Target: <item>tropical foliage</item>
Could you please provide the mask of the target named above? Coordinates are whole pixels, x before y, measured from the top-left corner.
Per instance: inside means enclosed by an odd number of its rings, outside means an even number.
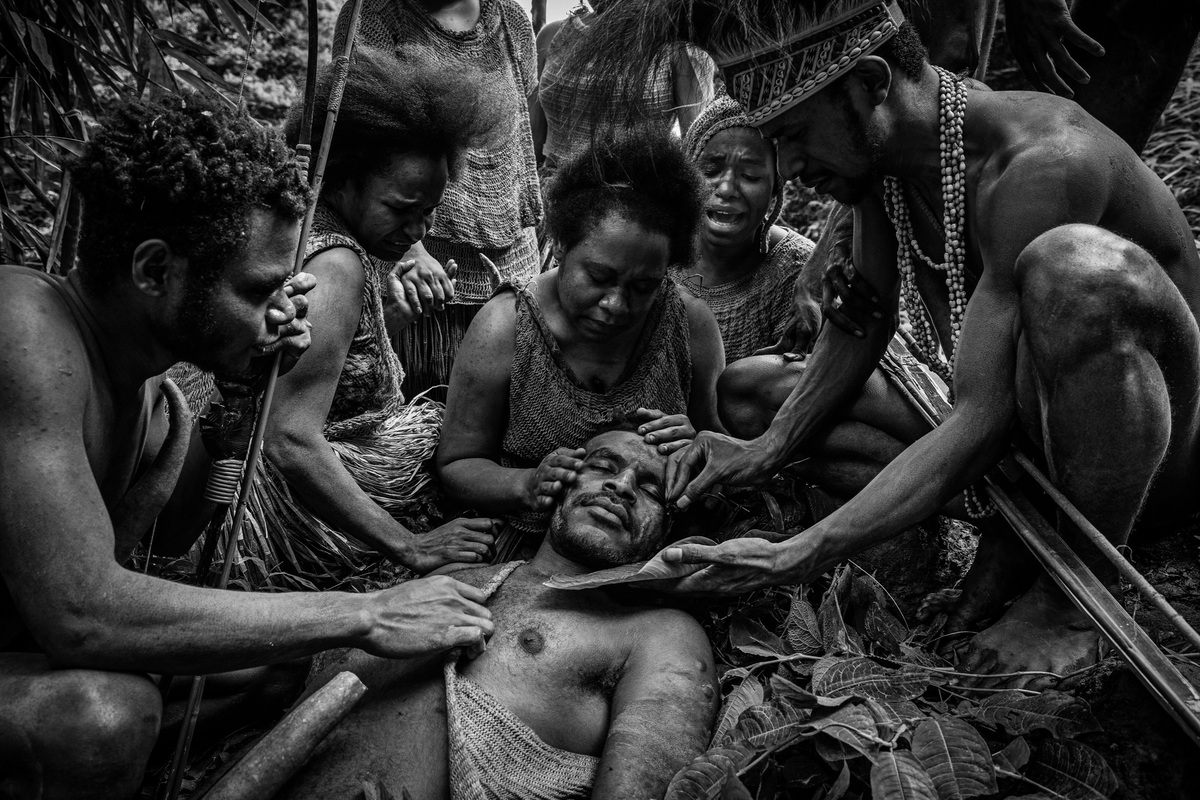
[[[817,607],[810,602],[808,589],[773,590],[713,614],[714,642],[722,643],[724,700],[709,750],[675,776],[667,793],[668,800],[792,797],[831,800],[872,797],[876,800],[955,800],[974,797],[1010,797],[1103,800],[1117,791],[1117,778],[1098,752],[1077,739],[1100,729],[1084,701],[1062,691],[976,690],[959,682],[964,677],[926,647],[931,629],[911,630],[883,586],[863,571],[848,564],[837,571]]]
[[[116,97],[193,89],[234,103],[244,99],[251,113],[267,121],[276,122],[294,95],[305,64],[304,0],[12,0],[0,5],[0,95],[6,108],[0,153],[4,178],[0,195],[2,260],[45,264],[53,251],[60,263],[70,263],[72,223],[78,212],[59,164],[87,137],[87,124]],[[325,25],[336,11],[337,0],[320,0]]]

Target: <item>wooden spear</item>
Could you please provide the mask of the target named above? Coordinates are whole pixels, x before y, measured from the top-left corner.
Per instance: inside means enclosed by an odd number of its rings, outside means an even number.
[[[334,63],[325,126],[315,162],[310,171],[309,181],[314,195],[314,203],[307,209],[298,243],[292,274],[299,272],[303,265],[307,241],[311,230],[326,165],[359,25],[362,0],[353,0],[349,31],[343,50]],[[243,527],[249,497],[261,458],[262,447],[278,377],[282,355],[279,351],[270,366],[264,392],[244,468],[220,575],[216,588],[226,588]],[[183,773],[198,717],[205,684],[205,676],[193,676],[183,722],[169,772],[167,800],[177,800],[181,786]],[[317,1],[309,0],[308,7],[309,45],[305,104],[297,153],[302,164],[307,164],[310,146],[313,109],[315,103],[317,36]]]

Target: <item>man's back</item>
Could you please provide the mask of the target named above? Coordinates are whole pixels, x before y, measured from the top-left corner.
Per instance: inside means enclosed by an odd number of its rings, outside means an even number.
[[[1146,248],[1164,268],[1195,312],[1200,311],[1200,258],[1186,219],[1168,187],[1124,141],[1072,101],[1036,92],[977,92],[970,95],[968,119],[974,104],[978,124],[985,126],[987,147],[976,174],[976,214],[968,213],[968,225],[1000,237],[1013,215],[1043,219],[1047,229],[1066,222],[1082,222],[1102,227]],[[986,193],[995,190],[1003,180],[1018,186],[1025,202],[1019,207],[988,205]],[[972,135],[969,122],[964,137]]]
[[[67,279],[21,267],[5,266],[0,267],[0,305],[7,323],[0,332],[0,387],[0,408],[7,434],[0,438],[0,452],[5,460],[28,459],[32,450],[46,449],[48,458],[57,455],[57,444],[73,440],[82,450],[93,481],[75,485],[72,491],[99,493],[106,508],[111,512],[133,483],[142,460],[152,407],[151,381],[141,385],[137,392],[115,395],[95,333],[89,327],[85,311]],[[8,485],[0,503],[1,535],[16,535],[20,527],[7,523],[28,518],[25,504],[38,501],[25,487]],[[15,646],[29,647],[30,641],[16,641],[22,628],[4,582],[0,582],[0,650]]]

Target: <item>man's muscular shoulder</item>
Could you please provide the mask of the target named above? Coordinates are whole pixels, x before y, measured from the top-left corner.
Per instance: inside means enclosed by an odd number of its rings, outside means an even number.
[[[63,298],[45,277],[27,268],[0,266],[0,305],[5,321],[0,330],[0,406],[19,412],[20,419],[28,419],[42,412],[58,414],[81,410],[86,399],[91,372],[81,335]],[[9,418],[9,424],[20,420]]]

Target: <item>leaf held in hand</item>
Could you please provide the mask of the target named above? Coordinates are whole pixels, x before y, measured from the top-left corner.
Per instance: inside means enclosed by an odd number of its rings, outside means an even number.
[[[931,777],[940,800],[957,800],[995,793],[998,789],[990,750],[981,735],[966,722],[950,716],[935,715],[918,724],[912,740],[912,750]]]
[[[681,578],[698,572],[707,565],[701,564],[691,564],[663,561],[661,551],[648,561],[611,568],[581,575],[554,575],[543,584],[550,588],[565,590],[580,590],[657,580],[667,580]],[[686,538],[672,544],[672,548],[682,544],[716,545],[714,540],[704,537],[696,536]]]

